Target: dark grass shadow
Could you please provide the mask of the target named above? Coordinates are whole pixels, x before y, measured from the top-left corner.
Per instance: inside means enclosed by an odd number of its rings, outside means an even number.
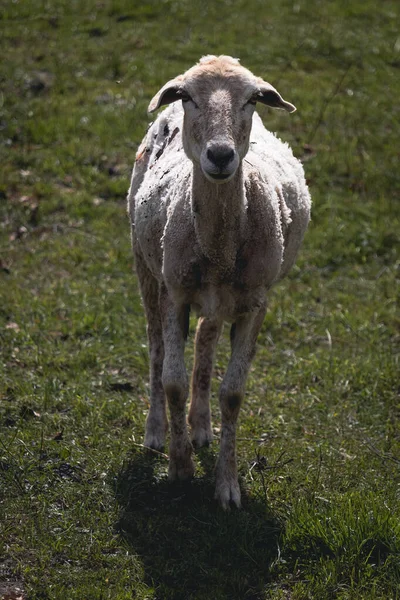
[[[120,507],[120,516],[116,528],[135,554],[141,558],[145,573],[145,582],[156,590],[156,600],[189,600],[235,598],[258,599],[269,580],[271,566],[278,557],[282,526],[268,510],[264,502],[247,496],[242,489],[243,510],[222,511],[214,500],[214,483],[213,472],[216,456],[209,450],[202,450],[197,456],[197,462],[203,474],[187,484],[170,484],[167,480],[167,461],[138,449],[126,461],[115,479],[115,494]]]

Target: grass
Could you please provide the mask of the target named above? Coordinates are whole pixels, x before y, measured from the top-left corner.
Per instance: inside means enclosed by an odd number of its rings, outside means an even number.
[[[0,41],[3,59],[0,69],[0,539],[0,597],[33,599],[167,599],[393,600],[400,597],[400,447],[398,267],[400,177],[398,167],[400,68],[399,8],[396,0],[386,0],[377,8],[371,0],[264,4],[259,0],[194,3],[187,0],[139,3],[124,1],[83,2],[5,1],[0,20]],[[213,470],[219,442],[196,456],[196,478],[190,486],[171,486],[166,482],[167,459],[145,455],[140,447],[148,404],[146,330],[131,255],[125,200],[134,154],[146,128],[146,106],[165,81],[186,69],[206,52],[231,54],[276,86],[299,110],[291,116],[260,108],[266,125],[290,143],[303,161],[313,198],[313,219],[297,264],[289,278],[271,293],[269,311],[262,331],[240,419],[238,450],[244,509],[224,514],[213,502]],[[217,386],[227,363],[227,338],[219,345],[212,408],[215,432],[219,425]]]

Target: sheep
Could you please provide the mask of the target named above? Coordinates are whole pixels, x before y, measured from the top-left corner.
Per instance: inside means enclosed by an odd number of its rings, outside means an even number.
[[[231,357],[219,391],[221,418],[220,451],[216,466],[216,498],[224,509],[241,505],[236,456],[236,424],[257,339],[266,311],[266,294],[270,287],[287,273],[294,262],[309,221],[311,201],[302,166],[289,147],[265,128],[255,109],[256,102],[291,112],[297,109],[282,98],[276,89],[241,66],[237,58],[208,55],[183,74],[165,84],[151,101],[148,109],[151,114],[162,106],[169,105],[150,126],[137,153],[128,198],[134,256],[147,323],[150,361],[150,407],[146,422],[144,446],[158,450],[164,447],[168,426],[166,398],[170,415],[169,480],[186,480],[194,475],[192,449],[208,445],[212,439],[209,397],[216,345],[224,322],[231,323]],[[191,440],[188,435],[185,408],[189,388],[184,359],[184,349],[191,307],[199,317],[195,338],[195,352],[188,419],[191,429]]]

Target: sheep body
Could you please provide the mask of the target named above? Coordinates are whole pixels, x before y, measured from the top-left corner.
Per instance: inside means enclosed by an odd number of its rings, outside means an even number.
[[[129,194],[131,219],[135,224],[136,238],[147,266],[158,281],[164,282],[174,297],[194,307],[200,316],[211,317],[218,312],[224,320],[232,321],[238,313],[250,311],[260,304],[271,285],[286,274],[294,262],[309,220],[310,199],[301,163],[294,157],[290,147],[265,128],[258,114],[254,114],[249,150],[243,162],[244,196],[243,211],[250,222],[228,258],[223,251],[211,263],[196,234],[195,217],[192,205],[192,162],[185,154],[182,142],[183,110],[180,105],[173,104],[163,111],[150,127],[142,145],[135,168],[144,174],[140,186],[132,186]],[[237,263],[246,251],[246,242],[256,250],[251,257],[251,275],[246,275]],[[145,166],[139,163],[147,161]]]
[[[294,157],[290,148],[265,128],[253,106],[257,101],[292,112],[296,108],[284,100],[270,84],[254,76],[231,57],[210,57],[165,85],[150,103],[150,112],[165,104],[170,104],[150,127],[138,151],[128,197],[134,254],[148,326],[150,361],[150,408],[146,423],[145,445],[157,449],[164,447],[167,428],[166,397],[169,405],[171,429],[169,479],[185,479],[193,475],[192,446],[199,447],[212,441],[209,400],[215,347],[224,321],[231,322],[231,358],[219,392],[221,412],[221,445],[216,470],[216,497],[225,509],[232,503],[241,506],[236,461],[236,423],[257,338],[266,311],[266,293],[273,284],[287,273],[294,262],[309,220],[311,202],[301,163]],[[184,350],[190,307],[194,308],[200,317],[196,334],[189,417],[192,444],[187,435],[185,405],[189,387],[184,361]]]

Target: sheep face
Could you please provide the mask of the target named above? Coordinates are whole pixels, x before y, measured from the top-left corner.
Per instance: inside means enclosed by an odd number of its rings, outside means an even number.
[[[240,82],[236,82],[235,90],[232,89],[232,81],[230,87],[223,81],[211,82],[204,86],[204,82],[200,80],[184,87],[183,94],[184,119],[183,138],[183,143],[186,154],[195,163],[199,164],[205,177],[213,183],[224,183],[233,178],[241,161],[248,151],[252,120],[255,104],[252,99],[254,90],[250,90],[246,95],[240,88]]]
[[[295,107],[282,99],[280,95],[272,86],[241,66],[238,60],[223,56],[207,56],[184,74],[167,83],[152,100],[149,106],[149,113],[161,106],[181,99],[184,110],[184,120],[182,136],[184,149],[188,157],[196,164],[200,166],[205,177],[214,184],[227,183],[233,178],[241,162],[248,150],[254,109],[257,101],[267,105],[293,112]]]

